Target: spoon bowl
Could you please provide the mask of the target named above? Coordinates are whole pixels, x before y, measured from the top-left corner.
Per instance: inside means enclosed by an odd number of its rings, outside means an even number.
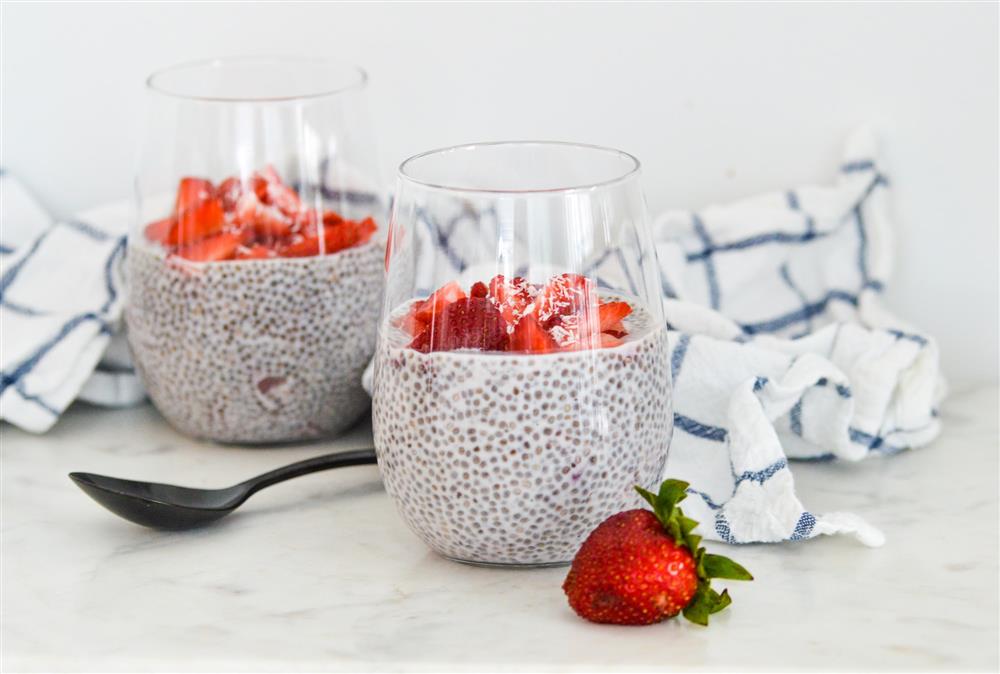
[[[88,473],[74,472],[68,475],[80,489],[111,512],[125,519],[147,527],[178,530],[196,527],[218,519],[232,512],[248,496],[238,487],[219,489],[195,489],[165,484],[129,480]]]

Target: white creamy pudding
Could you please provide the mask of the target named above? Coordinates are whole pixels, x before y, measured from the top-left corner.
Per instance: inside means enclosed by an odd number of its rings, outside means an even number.
[[[421,352],[398,327],[398,317],[384,324],[376,359],[373,423],[378,461],[386,487],[407,524],[438,553],[457,560],[478,563],[540,565],[569,562],[588,533],[609,515],[639,505],[633,486],[653,487],[662,479],[672,428],[670,373],[666,329],[653,324],[645,310],[634,306],[622,323],[627,334],[616,347],[538,353],[487,352],[467,349]]]

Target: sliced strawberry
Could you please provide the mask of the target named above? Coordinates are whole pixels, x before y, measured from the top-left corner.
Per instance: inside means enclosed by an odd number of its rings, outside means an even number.
[[[440,312],[435,314],[430,327],[416,336],[409,346],[424,353],[432,351],[446,351],[458,349],[475,349],[483,351],[506,351],[509,339],[505,323],[496,307],[489,299],[480,297],[468,298],[464,297],[449,304]]]
[[[536,298],[535,307],[537,317],[544,327],[550,328],[557,323],[559,317],[576,314],[596,317],[596,308],[597,296],[595,284],[587,277],[576,274],[566,273],[552,278]]]
[[[416,337],[427,329],[428,324],[416,318],[415,312],[419,304],[415,304],[413,308],[398,321],[397,326],[404,332],[412,337]]]
[[[228,232],[205,238],[198,242],[179,249],[176,254],[181,257],[194,261],[208,262],[232,259],[241,242],[238,234]]]
[[[301,203],[298,194],[283,182],[277,172],[272,165],[268,165],[260,174],[266,182],[265,195],[262,199],[266,204],[275,206],[287,215],[295,215],[301,208]]]
[[[290,242],[279,251],[282,256],[291,257],[297,257],[317,255],[321,253],[330,254],[364,243],[371,237],[375,230],[375,225],[373,219],[369,218],[359,223],[346,220],[342,220],[332,225],[323,225],[323,246],[321,251],[319,237],[312,228],[308,228],[303,232],[294,236]]]
[[[343,217],[337,213],[333,211],[324,211],[322,218],[324,225],[335,225],[346,220]]]
[[[489,288],[483,283],[477,280],[472,286],[470,290],[470,297],[487,297],[489,293]]]
[[[355,245],[361,245],[367,242],[377,230],[377,226],[373,218],[368,217],[356,224],[357,238]]]
[[[317,234],[314,233],[310,234],[299,234],[292,237],[289,243],[278,248],[278,254],[283,257],[305,257],[318,255],[320,251],[319,239]]]
[[[324,225],[323,232],[324,254],[332,254],[353,246],[358,243],[359,231],[356,223],[349,221],[343,221],[338,224],[332,225]]]
[[[230,212],[235,210],[240,199],[243,195],[245,190],[241,181],[238,177],[229,177],[221,183],[216,190],[216,195],[221,200],[224,211]]]
[[[453,281],[443,286],[430,295],[417,310],[414,315],[417,320],[427,323],[431,322],[434,316],[442,312],[446,306],[459,300],[465,299],[466,295],[459,284]]]
[[[237,224],[231,231],[239,236],[241,241],[241,245],[247,247],[254,245],[257,241],[257,236],[256,232],[252,226],[249,226]]]
[[[179,213],[196,207],[206,200],[213,196],[215,191],[212,183],[205,179],[193,177],[183,177],[179,184],[175,205],[175,213]]]
[[[353,223],[345,221],[339,224],[331,226],[324,226],[324,246],[326,254],[331,254],[350,247],[356,244],[358,232]]]
[[[601,344],[600,342],[602,348],[610,348],[621,345],[624,340],[618,337],[611,335],[607,333],[602,333],[601,336]]]
[[[530,353],[544,353],[558,350],[559,346],[550,334],[545,330],[534,316],[529,314],[521,318],[515,326],[510,336],[508,350]]]
[[[144,234],[148,240],[163,244],[166,244],[170,234],[176,223],[176,219],[172,215],[171,217],[149,223],[144,230]]]
[[[258,235],[267,238],[279,238],[286,237],[292,234],[294,226],[293,220],[278,208],[272,206],[258,205],[255,217],[253,221],[253,226]]]
[[[602,331],[603,334],[607,334],[619,338],[626,336],[627,332],[622,322],[618,321]]]
[[[294,225],[297,230],[301,231],[314,230],[320,219],[320,213],[315,209],[303,209],[294,216]]]
[[[254,173],[251,177],[248,187],[250,188],[258,199],[263,202],[267,199],[268,185],[268,181],[259,173]]]
[[[521,277],[515,277],[512,281],[508,282],[503,275],[495,275],[488,284],[489,296],[493,299],[505,320],[510,325],[516,325],[523,315],[532,309],[537,289]]]
[[[261,244],[256,244],[250,247],[240,246],[236,249],[235,255],[235,259],[239,260],[252,259],[266,259],[278,256],[273,250]]]
[[[190,208],[183,210],[178,213],[176,226],[172,228],[167,238],[167,243],[171,245],[190,245],[205,237],[219,232],[225,224],[224,213],[219,199],[213,196]]]
[[[239,224],[252,226],[256,219],[258,206],[262,205],[254,192],[245,192],[240,197],[234,206],[233,213],[236,220]]]
[[[606,332],[612,329],[621,330],[621,321],[632,312],[632,308],[628,303],[620,301],[603,303],[599,307],[599,315],[600,331]],[[616,324],[620,327],[615,328]]]

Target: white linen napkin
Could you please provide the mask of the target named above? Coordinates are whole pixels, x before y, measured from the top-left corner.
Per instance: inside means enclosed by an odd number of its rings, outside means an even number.
[[[879,165],[873,133],[865,128],[851,138],[836,183],[828,187],[807,187],[689,213],[669,213],[656,220],[654,232],[664,281],[666,314],[670,325],[675,394],[675,435],[667,468],[669,475],[690,481],[694,495],[683,506],[695,520],[711,523],[707,536],[734,543],[801,539],[829,533],[852,533],[869,546],[882,543],[882,533],[847,513],[815,514],[806,509],[796,495],[790,459],[855,461],[875,453],[892,453],[929,443],[941,430],[936,409],[944,393],[936,343],[886,312],[880,300],[892,263],[891,226],[886,207],[887,180]]]
[[[55,222],[15,178],[5,172],[0,177],[3,228],[0,232],[0,316],[3,346],[0,350],[0,417],[30,432],[48,431],[68,405],[78,397],[97,404],[116,406],[133,404],[143,399],[144,392],[132,369],[120,330],[123,301],[121,266],[129,208],[127,201],[84,213],[77,218]]]

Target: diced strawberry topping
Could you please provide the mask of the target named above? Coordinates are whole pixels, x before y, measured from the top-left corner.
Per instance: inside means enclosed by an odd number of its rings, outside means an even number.
[[[268,181],[259,173],[254,173],[251,177],[248,185],[258,199],[263,202],[267,200],[267,193]]]
[[[440,312],[435,314],[429,328],[418,334],[410,344],[412,348],[425,353],[433,351],[445,351],[459,349],[474,349],[486,351],[503,351],[507,349],[509,339],[504,321],[495,305],[486,298],[476,297],[461,298],[449,304]]]
[[[357,234],[357,239],[354,245],[360,245],[368,242],[377,230],[377,225],[372,217],[368,217],[356,224]]]
[[[220,200],[213,196],[178,212],[177,222],[167,237],[167,243],[171,245],[189,245],[222,230],[225,223],[224,214]]]
[[[532,310],[535,297],[538,290],[521,277],[517,277],[508,282],[502,274],[493,277],[489,283],[489,296],[494,300],[506,322],[510,325],[516,325],[523,315]]]
[[[626,336],[627,332],[622,322],[618,321],[610,326],[606,329],[601,331],[603,334],[607,334],[616,337],[620,338]]]
[[[213,184],[209,181],[201,178],[189,177],[184,177],[180,181],[176,198],[174,212],[179,213],[196,207],[200,204],[214,195],[215,190]]]
[[[260,244],[256,244],[250,247],[239,246],[235,253],[235,259],[239,260],[248,259],[264,259],[277,257],[277,253],[268,247]]]
[[[283,257],[305,257],[320,255],[320,247],[318,235],[314,234],[304,235],[299,234],[292,238],[288,244],[278,249],[278,254]]]
[[[548,331],[544,329],[533,315],[526,315],[519,320],[510,336],[509,350],[530,353],[544,353],[558,350],[559,346]]]
[[[460,285],[456,282],[450,282],[433,293],[422,303],[413,316],[418,320],[425,323],[429,323],[435,315],[443,312],[444,308],[450,304],[466,298],[466,296]]]
[[[601,304],[599,307],[599,313],[600,331],[605,332],[612,330],[621,330],[621,321],[632,312],[631,306],[627,302],[617,301]]]
[[[301,208],[301,203],[298,194],[283,182],[273,166],[269,165],[260,173],[266,182],[265,195],[262,199],[266,204],[275,206],[287,215],[295,215]]]
[[[420,303],[416,303],[407,314],[402,317],[398,322],[398,326],[404,333],[413,337],[417,337],[428,328],[428,323],[418,319],[415,314]]]
[[[345,221],[335,225],[324,225],[324,247],[326,253],[330,253],[345,249],[354,245],[359,241],[360,233],[359,228]]]
[[[321,252],[319,235],[313,230],[308,230],[304,233],[291,238],[290,242],[279,250],[280,255],[288,257],[296,257],[317,255],[322,252],[328,254],[332,253],[367,242],[377,229],[373,219],[367,218],[359,223],[341,219],[330,225],[323,225],[323,248]]]
[[[144,234],[148,240],[163,244],[167,243],[171,231],[174,227],[176,223],[176,219],[172,216],[171,217],[149,223],[144,230]]]
[[[423,302],[414,302],[407,313],[394,323],[411,337],[410,347],[424,352],[468,348],[528,353],[532,354],[613,347],[621,344],[628,333],[623,320],[632,313],[632,305],[621,300],[599,304],[599,296],[592,281],[579,275],[565,274],[554,278],[543,287],[533,285],[518,277],[508,283],[503,276],[496,276],[487,284],[474,282],[467,297],[458,282],[451,282],[441,287]],[[497,326],[503,329],[507,340],[500,340],[494,333]],[[494,310],[483,314],[481,302],[485,302]],[[499,319],[498,324],[493,318],[494,312]]]
[[[143,229],[146,238],[166,246],[171,252],[190,259],[261,259],[278,255],[307,256],[332,253],[368,242],[377,230],[376,222],[370,217],[359,221],[345,219],[339,213],[304,208],[295,190],[283,182],[272,165],[244,179],[234,176],[223,180],[216,188],[209,180],[186,176],[179,182],[174,211],[170,217],[150,223]],[[217,239],[223,233],[236,237],[241,248],[221,257],[216,253],[229,238]]]
[[[621,345],[624,341],[620,338],[606,333],[602,333],[600,346],[603,348],[610,348]]]
[[[180,248],[176,254],[181,257],[192,261],[207,262],[232,259],[240,243],[240,237],[233,233],[222,233],[204,239],[196,243]]]
[[[345,221],[345,219],[337,213],[333,211],[325,211],[322,216],[323,224],[326,225],[334,225],[339,223]]]
[[[239,178],[234,176],[228,178],[221,183],[216,190],[216,196],[221,200],[224,211],[229,212],[235,210],[238,203],[244,192],[243,184]]]
[[[597,292],[594,283],[585,276],[567,273],[552,278],[539,294],[536,300],[535,312],[542,325],[549,328],[556,324],[560,317],[573,314],[582,315],[588,318],[596,313]]]
[[[259,205],[257,209],[256,217],[254,220],[253,226],[257,234],[261,237],[274,239],[275,238],[287,237],[293,233],[294,225],[292,219],[280,210],[272,206]]]

